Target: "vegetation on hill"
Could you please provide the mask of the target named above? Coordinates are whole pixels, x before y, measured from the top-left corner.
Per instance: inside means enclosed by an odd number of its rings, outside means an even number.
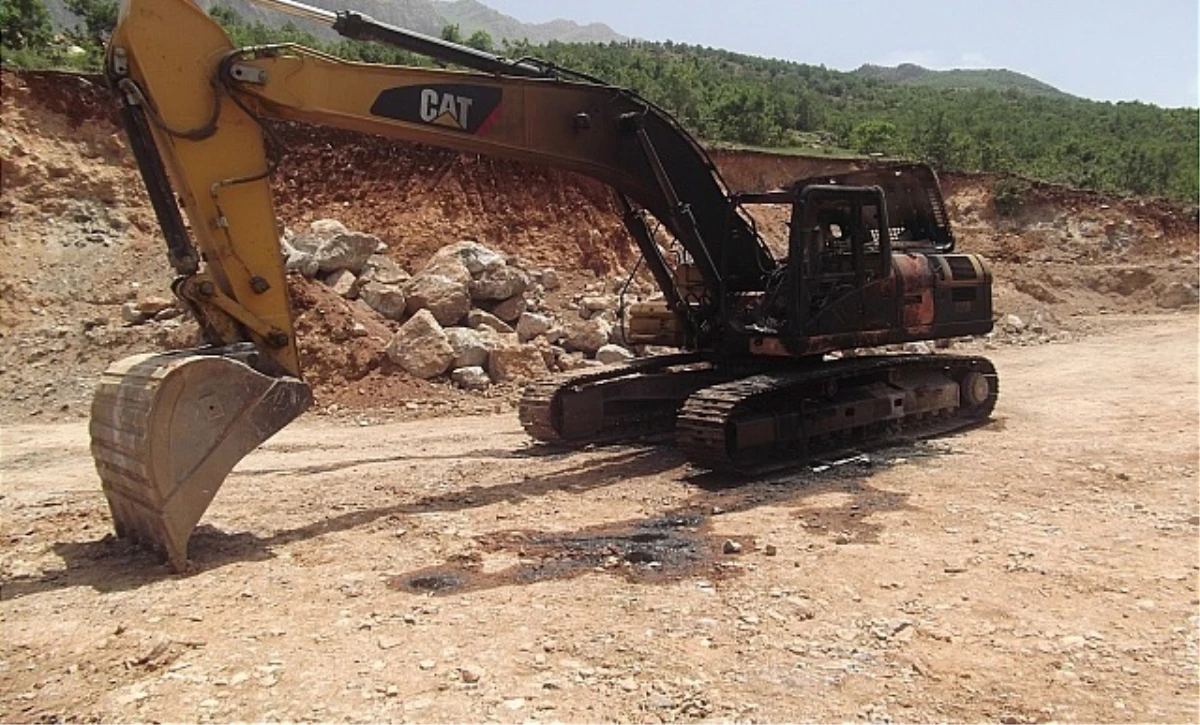
[[[1039,179],[1110,192],[1164,196],[1193,203],[1200,194],[1198,165],[1200,113],[1197,109],[1165,109],[1138,102],[1096,102],[1060,94],[1033,93],[1011,86],[965,90],[921,83],[901,83],[813,66],[682,44],[633,41],[604,44],[501,42],[498,51],[510,57],[532,56],[633,89],[675,114],[684,125],[706,141],[827,152],[833,147],[893,157],[924,159],[942,170],[1011,172]],[[389,47],[350,41],[324,43],[290,23],[278,28],[244,20],[230,8],[218,6],[212,12],[239,45],[286,41],[300,42],[349,59],[369,62],[423,64],[429,62]],[[85,21],[86,29],[71,38],[86,50],[86,59],[97,60],[112,0],[66,0]],[[53,53],[54,43],[47,45],[41,23],[29,28],[3,26],[5,62],[28,62],[30,52]],[[465,35],[452,24],[443,29],[443,36],[484,49],[493,48],[493,39],[484,31]],[[0,23],[12,23],[11,8],[41,5],[40,0],[0,0]]]
[[[916,85],[956,90],[984,90],[1003,91],[1014,89],[1035,95],[1068,98],[1073,97],[1050,85],[1029,76],[1006,69],[967,69],[931,70],[915,64],[906,63],[893,67],[865,64],[852,72],[861,77],[899,84]]]

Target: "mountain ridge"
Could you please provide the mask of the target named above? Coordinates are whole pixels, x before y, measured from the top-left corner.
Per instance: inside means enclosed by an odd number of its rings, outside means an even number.
[[[865,64],[854,70],[853,74],[866,78],[903,85],[916,85],[939,88],[962,90],[1007,90],[1012,89],[1034,95],[1061,98],[1076,98],[1070,94],[1031,76],[1007,69],[959,69],[935,70],[911,63],[903,63],[896,66]]]
[[[552,40],[564,42],[605,43],[628,39],[602,23],[580,24],[570,20],[560,19],[542,23],[526,23],[491,8],[475,0],[302,0],[306,4],[332,11],[353,10],[370,16],[376,20],[437,37],[446,25],[457,24],[465,38],[480,30],[487,32],[495,42],[528,40],[532,44],[543,44]],[[206,11],[217,5],[227,5],[249,23],[260,22],[276,28],[288,22],[324,41],[339,37],[327,26],[272,10],[245,0],[195,0]],[[67,10],[63,0],[44,0],[56,28],[71,27],[73,15]]]

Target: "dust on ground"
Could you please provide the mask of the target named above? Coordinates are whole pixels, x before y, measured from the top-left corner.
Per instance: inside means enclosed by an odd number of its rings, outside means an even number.
[[[1195,722],[1197,717],[1197,319],[1191,315],[1127,317],[1082,341],[992,351],[1004,382],[992,423],[939,441],[871,453],[868,460],[743,483],[693,471],[670,448],[601,448],[563,454],[532,446],[510,414],[366,426],[308,416],[250,455],[226,483],[191,544],[194,573],[175,577],[150,556],[113,539],[81,423],[5,426],[0,528],[4,602],[0,603],[0,719],[26,721],[286,720],[291,721],[808,721]]]

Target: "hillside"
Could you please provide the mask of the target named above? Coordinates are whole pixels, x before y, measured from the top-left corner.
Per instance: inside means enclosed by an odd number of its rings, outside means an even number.
[[[875,71],[888,79],[672,42],[619,41],[606,43],[508,41],[514,31],[554,30],[565,37],[583,29],[565,22],[527,27],[472,0],[450,2],[362,0],[358,5],[366,13],[424,32],[439,33],[453,14],[461,37],[472,43],[473,23],[487,23],[491,40],[511,57],[535,56],[636,91],[673,113],[688,130],[706,141],[755,148],[791,148],[810,153],[845,155],[845,151],[927,161],[940,170],[1013,173],[1049,182],[1125,195],[1156,196],[1194,203],[1200,193],[1200,170],[1194,162],[1200,150],[1200,116],[1195,108],[1165,109],[1142,103],[1095,102],[1070,96],[1028,77],[1006,71],[931,72],[913,65]],[[334,55],[365,62],[410,64],[430,62],[392,48],[330,38],[260,20],[261,12],[238,1],[246,15],[223,13],[222,20],[238,45],[248,45],[285,40],[318,47]],[[94,43],[87,57],[98,66],[101,51]],[[319,0],[328,7],[344,0]]]
[[[914,64],[907,63],[892,67],[864,64],[852,73],[864,78],[904,85],[916,85],[942,89],[1002,91],[1015,90],[1035,95],[1057,98],[1071,98],[1074,97],[1052,86],[1027,75],[1006,69],[963,69],[933,70]]]

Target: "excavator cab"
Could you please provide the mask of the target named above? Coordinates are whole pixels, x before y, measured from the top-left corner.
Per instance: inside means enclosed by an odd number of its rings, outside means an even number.
[[[791,294],[788,335],[808,336],[842,330],[871,329],[872,325],[885,325],[891,296],[888,281],[892,273],[890,242],[884,193],[879,187],[816,185],[803,188],[795,202],[789,246],[789,259],[795,261],[795,281],[789,290]]]

